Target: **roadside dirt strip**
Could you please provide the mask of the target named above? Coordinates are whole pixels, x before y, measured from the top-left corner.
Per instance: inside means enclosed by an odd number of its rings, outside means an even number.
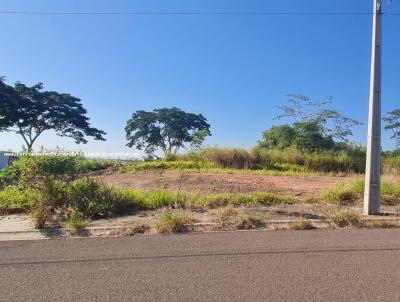
[[[95,178],[100,180],[109,185],[117,187],[133,187],[149,191],[163,189],[175,191],[180,187],[182,191],[197,193],[241,193],[270,192],[286,194],[292,194],[298,196],[309,194],[318,193],[339,183],[345,183],[353,178],[348,177],[328,176],[283,176],[263,175],[241,174],[219,174],[215,173],[177,172],[166,171],[164,172],[150,172],[113,174],[96,176]]]

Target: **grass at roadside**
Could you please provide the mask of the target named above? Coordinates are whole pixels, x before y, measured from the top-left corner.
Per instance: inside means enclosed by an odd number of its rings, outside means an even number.
[[[289,229],[298,230],[308,230],[315,229],[315,228],[311,221],[307,219],[302,219],[297,221],[289,223],[288,227]]]
[[[361,222],[360,217],[360,215],[352,211],[348,210],[340,210],[333,213],[329,216],[329,218],[333,224],[339,227],[354,226],[360,226]]]
[[[188,172],[204,173],[225,174],[271,175],[272,176],[324,176],[348,176],[354,174],[351,172],[332,172],[310,171],[305,169],[301,166],[289,164],[277,164],[272,167],[253,169],[223,168],[219,167],[215,163],[196,161],[153,161],[149,162],[140,162],[123,165],[119,168],[119,172],[124,173],[136,173],[148,171],[161,171]]]
[[[182,210],[177,210],[173,211],[167,211],[161,215],[160,220],[157,226],[157,231],[160,233],[166,233],[164,234],[173,233],[180,233],[185,232],[189,229],[187,225],[196,221],[194,213],[188,211]]]
[[[72,215],[79,215],[84,219],[89,219],[113,216],[130,213],[136,209],[151,210],[165,207],[178,208],[195,208],[204,207],[213,208],[230,205],[234,206],[263,204],[264,205],[293,204],[295,200],[293,196],[281,195],[270,193],[238,194],[227,193],[198,195],[199,194],[180,193],[169,191],[160,191],[148,192],[130,188],[121,189],[109,187],[101,183],[89,178],[83,178],[70,183],[69,185],[60,185],[56,182],[45,183],[45,187],[40,191],[27,187],[7,186],[4,190],[0,191],[0,209],[6,210],[13,208],[20,208],[28,210],[33,206],[34,201],[41,205],[44,211],[47,208],[54,208],[67,209],[68,218]],[[44,194],[51,191],[51,196]]]
[[[323,173],[315,173],[306,171],[300,167],[290,167],[287,165],[282,165],[280,169],[248,169],[226,168],[221,168],[214,164],[209,162],[193,161],[153,161],[151,162],[140,162],[124,165],[120,167],[119,171],[123,173],[127,172],[132,173],[161,170],[181,172],[213,173],[218,174],[238,174],[261,175],[275,175],[298,176],[318,175]]]
[[[341,205],[349,203],[362,202],[363,198],[364,190],[364,180],[358,180],[352,182],[348,184],[340,184],[333,188],[322,192],[319,196],[312,198],[316,201],[320,201],[328,203]],[[383,205],[393,205],[400,204],[400,183],[389,182],[383,181],[381,185],[381,201]]]

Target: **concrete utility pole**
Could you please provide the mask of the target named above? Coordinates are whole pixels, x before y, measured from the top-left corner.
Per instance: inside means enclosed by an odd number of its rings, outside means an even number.
[[[373,0],[374,6],[372,40],[371,73],[369,108],[368,131],[367,153],[366,170],[364,201],[364,215],[370,215],[379,214],[380,208],[380,181],[381,159],[381,80],[382,38],[382,0]]]

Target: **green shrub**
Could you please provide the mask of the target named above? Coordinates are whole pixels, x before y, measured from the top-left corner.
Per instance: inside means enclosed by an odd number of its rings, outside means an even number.
[[[70,181],[77,178],[80,175],[87,172],[101,170],[111,166],[116,165],[117,161],[105,160],[86,159],[78,155],[52,155],[40,154],[38,155],[22,156],[12,162],[7,168],[0,172],[0,184],[3,183],[8,184],[20,182],[29,183],[34,183],[42,180],[46,178],[51,178],[66,181]]]
[[[0,190],[0,212],[6,212],[12,210],[18,209],[27,210],[31,207],[35,198],[35,194],[32,190],[17,186],[10,185]]]
[[[122,210],[121,208],[125,208],[126,204],[118,198],[118,194],[115,194],[112,188],[106,186],[96,181],[89,178],[83,178],[85,179],[80,179],[72,183],[68,190],[68,202],[73,212],[82,214],[86,218],[94,218],[114,216]]]
[[[28,182],[40,179],[52,177],[55,178],[68,181],[74,179],[79,172],[78,167],[79,156],[75,156],[53,155],[50,156],[46,155],[39,155],[37,156],[27,156],[20,158],[16,164],[18,167],[19,172],[19,176],[22,181]]]
[[[122,162],[118,160],[110,160],[96,159],[92,159],[80,157],[78,161],[77,168],[78,172],[80,173],[84,173],[104,170],[111,167],[116,167],[122,165]]]
[[[82,216],[76,213],[74,213],[68,217],[66,221],[67,226],[73,229],[73,234],[77,234],[85,227],[86,223],[86,222]]]

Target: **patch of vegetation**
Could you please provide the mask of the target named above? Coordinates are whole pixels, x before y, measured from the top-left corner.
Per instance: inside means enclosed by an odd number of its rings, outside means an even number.
[[[399,175],[400,173],[400,155],[399,151],[397,151],[392,152],[384,152],[382,156],[382,170],[383,174],[395,175]]]
[[[250,205],[259,204],[270,205],[289,204],[293,204],[295,200],[293,196],[285,195],[279,195],[274,193],[270,193],[258,192],[260,193],[246,194],[240,194],[226,193],[212,194],[204,195],[197,198],[194,202],[197,204],[209,207],[214,208],[230,205],[238,206],[239,205]]]
[[[250,214],[248,215],[241,216],[236,226],[237,229],[242,230],[247,230],[259,228],[265,226],[265,221],[264,217],[259,215]]]
[[[34,196],[35,192],[26,188],[19,186],[14,186],[10,185],[0,190],[0,213],[4,212],[5,213],[10,212],[14,210],[28,210],[33,206]]]
[[[112,216],[129,213],[136,209],[156,209],[166,207],[182,208],[193,207],[206,207],[215,208],[229,205],[233,206],[261,204],[267,205],[290,204],[294,204],[294,196],[282,196],[272,193],[237,194],[227,193],[198,195],[180,192],[179,197],[176,192],[166,191],[161,191],[147,192],[135,189],[127,188],[112,188],[90,178],[82,178],[69,183],[68,185],[62,182],[54,180],[47,180],[40,189],[13,186],[9,186],[0,192],[0,209],[19,208],[29,209],[36,205],[44,205],[48,207],[66,209],[71,213],[78,213],[86,219],[93,219]]]
[[[383,219],[381,220],[374,220],[376,219],[368,221],[367,221],[363,223],[363,227],[368,228],[396,228],[400,226],[399,222],[397,221],[392,221]]]
[[[193,170],[208,169],[213,167],[204,162],[194,161],[186,161],[180,160],[178,161],[158,161],[138,162],[123,166],[120,169],[121,172],[130,172],[134,173],[136,172],[154,170]]]
[[[340,210],[331,214],[329,217],[332,223],[339,227],[353,226],[357,227],[360,226],[361,221],[360,220],[360,216],[356,213],[352,211],[348,210]]]
[[[34,207],[33,207],[31,211],[30,212],[30,217],[34,225],[35,230],[36,229],[40,229],[44,228],[50,214],[47,208],[43,205],[38,205]]]
[[[358,180],[348,184],[340,184],[333,188],[321,193],[318,200],[329,203],[343,205],[343,204],[352,203],[363,200],[364,190],[364,180]],[[400,203],[400,184],[387,182],[381,182],[381,201],[383,205],[395,205]]]
[[[227,228],[231,228],[235,229],[238,221],[238,212],[231,206],[228,206],[224,207],[218,208],[210,213],[210,215],[213,221],[218,223],[219,224],[219,228],[225,229]]]
[[[210,213],[210,217],[214,222],[218,223],[218,229],[233,230],[248,230],[258,228],[265,226],[265,221],[264,217],[260,215],[250,214],[240,214],[234,207],[230,206],[225,207],[217,208]]]
[[[103,217],[108,217],[117,215],[119,213],[126,213],[132,211],[132,205],[130,202],[120,198],[113,189],[93,180],[88,178],[84,178],[73,182],[67,189],[67,194],[66,203],[73,212],[81,214],[84,218],[93,219]]]
[[[87,159],[77,155],[51,155],[40,155],[22,156],[12,161],[12,163],[5,169],[0,172],[0,184],[14,184],[22,182],[34,182],[38,180],[50,177],[65,181],[70,181],[86,173],[94,171],[103,170],[109,167],[118,165],[119,161]]]
[[[395,205],[400,203],[400,184],[385,182],[384,181],[381,185],[381,198],[382,204],[387,205]]]
[[[315,229],[315,228],[311,221],[307,219],[304,219],[300,220],[289,223],[289,229],[298,230],[306,230]]]
[[[174,211],[167,211],[161,215],[159,223],[157,225],[157,231],[162,234],[171,233],[180,233],[188,231],[188,227],[187,225],[196,221],[196,219],[193,213],[188,211],[182,210],[176,210]]]
[[[251,169],[253,164],[253,158],[251,153],[246,150],[242,149],[235,148],[231,149],[213,148],[208,148],[203,151],[203,157],[206,162],[211,163],[216,167],[223,168],[223,169],[227,168],[234,169]]]
[[[337,151],[332,150],[313,152],[303,151],[292,148],[282,150],[274,149],[256,148],[250,151],[242,149],[210,148],[206,148],[197,152],[179,156],[175,156],[173,161],[164,160],[132,163],[120,168],[121,172],[137,172],[151,170],[163,170],[226,173],[234,173],[275,174],[292,175],[312,173],[334,173],[338,174],[363,173],[365,169],[365,153],[363,150]]]
[[[143,224],[134,224],[124,229],[121,234],[123,236],[133,236],[139,234],[144,234],[149,228],[149,227]]]
[[[68,227],[72,229],[71,235],[77,235],[81,233],[83,229],[86,225],[87,224],[86,220],[83,219],[82,216],[76,213],[74,213],[68,217],[66,223]]]
[[[354,184],[350,185],[340,184],[336,186],[321,193],[318,199],[324,202],[335,204],[343,205],[361,200],[363,192],[359,192],[358,182],[355,186]]]

